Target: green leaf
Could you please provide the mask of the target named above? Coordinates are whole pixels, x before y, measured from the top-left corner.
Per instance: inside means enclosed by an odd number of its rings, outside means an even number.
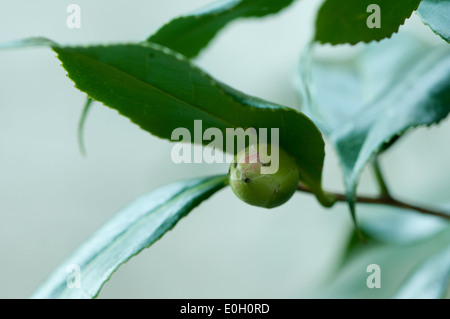
[[[444,286],[434,285],[434,281],[444,277],[444,269],[448,269],[448,258],[434,259],[434,265],[429,266],[426,279],[425,277],[419,282],[414,279],[417,267],[433,256],[447,247],[450,240],[450,228],[447,227],[433,236],[425,238],[418,242],[403,244],[373,245],[370,243],[366,246],[362,246],[345,264],[339,272],[333,276],[333,280],[326,285],[326,289],[320,290],[315,297],[320,298],[359,299],[365,299],[392,298],[398,296],[399,292],[405,287],[405,282],[412,282],[420,284],[424,287],[439,287],[438,289],[428,290],[436,292]],[[381,270],[381,289],[370,289],[367,285],[367,280],[371,273],[367,271],[367,267],[373,264],[379,265]],[[434,267],[435,276],[432,275],[431,267]],[[428,294],[429,297],[433,295]]]
[[[425,24],[427,24],[433,31],[444,39],[448,42],[450,42],[450,0],[423,0],[419,7],[418,12]]]
[[[358,55],[347,60],[337,60],[312,57],[310,62],[305,60],[302,69],[303,80],[299,89],[304,101],[305,111],[328,136],[336,149],[342,166],[349,204],[355,219],[354,205],[356,200],[356,188],[361,172],[371,157],[378,153],[392,138],[414,127],[436,123],[445,118],[450,111],[450,49],[447,45],[439,46],[430,46],[405,34],[364,47]]]
[[[326,0],[320,9],[316,21],[316,29],[315,40],[322,43],[341,44],[347,43],[354,44],[361,42],[370,42],[374,40],[380,40],[390,36],[397,31],[404,22],[419,6],[421,0]],[[378,5],[380,9],[380,27],[369,28],[368,20],[372,22],[373,9],[369,8],[370,5]]]
[[[192,64],[182,56],[168,49],[152,43],[137,44],[83,47],[53,47],[69,76],[80,90],[87,93],[89,97],[117,110],[123,115],[129,118],[143,129],[157,136],[170,140],[173,131],[178,128],[187,128],[193,138],[195,134],[194,120],[202,120],[203,129],[218,128],[222,131],[224,149],[227,128],[279,128],[280,146],[295,157],[300,170],[302,180],[317,194],[322,203],[327,200],[321,189],[321,175],[324,156],[324,143],[320,132],[311,120],[297,111],[245,95],[218,82]],[[211,141],[201,140],[206,146]]]
[[[172,49],[190,58],[195,57],[201,50],[207,46],[217,33],[229,23],[239,18],[262,17],[277,13],[291,4],[295,0],[221,0],[202,10],[173,20],[165,25],[154,34],[148,38],[149,42],[157,43]]]
[[[75,82],[75,86],[93,99],[115,109],[145,130],[159,137],[171,140],[172,132],[179,127],[189,130],[192,140],[196,134],[194,127],[194,120],[202,120],[202,129],[217,128],[222,132],[222,147],[227,151],[238,152],[226,149],[226,130],[240,128],[268,129],[268,142],[271,141],[271,128],[279,129],[279,145],[295,158],[299,169],[301,181],[309,187],[324,206],[331,206],[335,200],[324,193],[321,186],[321,179],[324,156],[324,143],[321,133],[312,121],[305,115],[295,110],[253,97],[233,89],[217,81],[194,65],[182,55],[169,49],[153,43],[144,42],[139,44],[123,44],[104,46],[73,47],[52,45],[68,74],[69,78]],[[208,145],[211,141],[201,139],[201,143]],[[31,43],[35,45],[36,41],[31,39]]]
[[[171,21],[158,30],[155,34],[149,37],[147,41],[159,44],[172,49],[192,59],[200,53],[219,32],[223,28],[231,22],[239,18],[262,17],[277,13],[294,2],[294,0],[221,0],[203,9],[188,15],[177,18]],[[83,125],[87,115],[83,115],[80,122],[79,137],[79,144],[82,154],[85,155],[84,143],[82,137]]]
[[[439,217],[421,214],[408,214],[406,210],[402,210],[386,206],[382,207],[366,207],[360,216],[361,223],[360,226],[363,231],[379,243],[392,245],[411,244],[422,241],[442,231],[448,226],[448,222]],[[447,207],[446,211],[450,211]]]
[[[368,205],[360,204],[364,205],[358,216],[359,221],[358,225],[366,240],[367,244],[362,243],[357,235],[356,230],[352,231],[345,249],[343,252],[340,265],[344,265],[357,255],[377,246],[396,245],[410,245],[421,242],[443,231],[448,227],[448,223],[441,218],[435,216],[419,214],[408,214],[407,210],[394,207],[379,205]],[[444,211],[450,211],[449,207],[445,207]]]
[[[117,269],[121,265],[140,252],[151,245],[172,228],[195,207],[225,186],[227,182],[227,176],[216,176],[205,178],[199,178],[170,184],[155,190],[135,200],[122,210],[102,227],[64,262],[55,271],[41,287],[36,291],[32,297],[41,299],[72,298],[95,298],[104,284]],[[81,288],[69,288],[67,282],[69,274],[66,268],[71,265],[80,266],[81,282]]]
[[[400,299],[439,299],[444,297],[450,280],[450,248],[447,247],[442,251],[426,260],[412,273],[396,295],[395,298]]]
[[[360,222],[358,228],[353,228],[341,253],[339,261],[337,262],[336,269],[338,271],[348,263],[355,256],[364,251],[369,247],[371,248],[375,246],[380,244],[367,233],[364,230]],[[361,239],[361,235],[364,239],[364,243]]]
[[[391,298],[396,297],[398,293],[403,287],[403,283],[407,280],[416,267],[448,245],[450,238],[450,231],[448,230],[425,241],[411,245],[397,245],[375,246],[362,252],[351,260],[335,277],[333,282],[328,285],[326,291],[321,292],[318,298],[340,298],[344,299],[363,298]],[[381,270],[381,289],[368,289],[366,281],[370,274],[367,270],[367,267],[372,264],[376,264],[380,266]]]

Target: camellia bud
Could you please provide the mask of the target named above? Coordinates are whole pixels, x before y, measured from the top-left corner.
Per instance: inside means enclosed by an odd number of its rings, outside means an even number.
[[[297,189],[299,180],[299,174],[297,165],[293,157],[280,148],[272,145],[262,144],[252,145],[239,152],[231,164],[228,177],[230,185],[234,193],[242,200],[250,205],[268,208],[273,208],[281,205],[289,200]],[[270,151],[270,156],[267,155]]]

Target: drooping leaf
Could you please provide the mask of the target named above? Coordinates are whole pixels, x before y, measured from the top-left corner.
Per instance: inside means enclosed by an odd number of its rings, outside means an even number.
[[[143,129],[162,138],[171,139],[172,132],[179,127],[188,129],[193,139],[195,135],[194,120],[202,120],[203,129],[218,128],[223,134],[223,147],[226,148],[226,128],[279,128],[280,145],[295,157],[300,168],[302,180],[316,192],[323,203],[325,197],[321,192],[321,174],[324,155],[324,143],[320,132],[309,118],[297,111],[245,95],[218,82],[193,65],[181,55],[155,44],[139,44],[84,47],[53,47],[69,76],[75,83],[77,88],[85,92],[92,98],[119,111],[123,115],[129,118]],[[206,145],[211,141],[201,140]]]
[[[104,284],[118,267],[143,250],[151,245],[167,232],[173,228],[181,218],[185,217],[190,211],[226,185],[226,176],[214,176],[216,177],[201,178],[173,183],[160,188],[138,198],[123,209],[103,226],[64,262],[60,266],[34,294],[33,298],[45,299],[92,298],[96,297]],[[80,272],[80,288],[72,287],[67,284],[70,275],[67,271],[67,266],[78,265]]]
[[[446,247],[444,250],[429,258],[420,265],[409,277],[395,296],[396,299],[438,299],[443,298],[447,290],[450,280],[450,248]]]
[[[75,86],[90,97],[118,111],[145,130],[159,137],[171,140],[172,132],[178,128],[188,129],[192,141],[196,140],[195,120],[201,120],[203,131],[209,128],[218,128],[222,134],[215,138],[222,143],[216,147],[235,154],[238,149],[228,150],[226,140],[226,129],[248,128],[267,129],[269,143],[271,139],[271,129],[279,129],[279,145],[295,158],[299,168],[300,178],[314,193],[323,205],[331,206],[335,200],[324,193],[321,186],[321,177],[324,158],[324,143],[321,133],[310,119],[298,111],[247,95],[217,81],[194,65],[183,56],[169,49],[153,43],[100,46],[75,47],[51,45],[68,73],[69,78],[75,82]],[[212,143],[199,136],[204,146]],[[32,38],[31,42],[34,46],[37,42]]]
[[[315,40],[322,43],[341,44],[347,43],[354,44],[361,42],[370,42],[376,40],[380,40],[390,36],[397,31],[404,22],[419,6],[421,0],[326,0],[320,9],[316,21],[316,27]],[[376,11],[371,6],[376,5],[379,7],[380,19],[380,23],[379,27],[372,27],[371,23]]]
[[[433,31],[444,39],[448,42],[450,42],[450,0],[423,0],[419,7],[418,12],[425,24],[427,24]]]
[[[194,57],[204,48],[205,48],[218,32],[228,24],[233,21],[240,18],[261,17],[277,13],[291,4],[295,0],[221,0],[204,9],[185,16],[180,17],[169,22],[148,38],[148,41],[159,44],[172,49],[190,58]]]
[[[450,111],[450,49],[446,46],[430,46],[408,35],[397,35],[396,37],[366,46],[358,56],[345,61],[339,60],[313,58],[302,66],[302,75],[304,79],[301,83],[300,92],[304,99],[305,111],[328,136],[336,148],[342,166],[349,204],[354,217],[354,206],[356,198],[356,188],[362,170],[371,157],[382,149],[383,145],[410,128],[436,123],[445,118]]]

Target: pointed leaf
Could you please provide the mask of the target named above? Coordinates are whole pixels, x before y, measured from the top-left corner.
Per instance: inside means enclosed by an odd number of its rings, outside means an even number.
[[[148,43],[141,44],[81,47],[53,47],[69,76],[80,90],[86,92],[88,96],[117,110],[123,115],[129,118],[143,129],[157,136],[171,140],[172,131],[178,128],[187,128],[191,133],[191,138],[195,136],[194,120],[202,120],[203,129],[218,128],[223,134],[223,147],[225,147],[226,128],[269,128],[279,128],[280,145],[297,159],[302,179],[318,196],[321,201],[327,200],[321,190],[321,174],[324,155],[324,143],[320,132],[309,118],[294,110],[245,95],[218,82],[192,64],[182,56],[158,45]],[[207,145],[211,142],[203,139],[201,142]]]
[[[68,77],[74,81],[77,88],[86,93],[89,97],[115,109],[145,130],[159,137],[171,140],[172,132],[178,128],[186,128],[190,133],[191,141],[207,145],[212,142],[201,138],[195,129],[194,120],[202,120],[202,129],[217,128],[222,134],[221,149],[234,153],[239,150],[230,150],[226,148],[226,129],[244,128],[267,129],[269,143],[271,139],[271,129],[279,129],[279,145],[295,158],[300,172],[300,178],[314,193],[319,201],[326,206],[331,206],[335,200],[324,193],[321,186],[321,177],[324,158],[324,143],[321,133],[310,119],[298,111],[250,96],[222,84],[195,66],[183,56],[169,49],[153,43],[146,42],[138,44],[123,44],[104,46],[73,47],[56,45],[52,46],[68,73]],[[37,44],[32,38],[29,43]]]
[[[294,0],[223,0],[217,2],[210,6],[199,11],[173,20],[161,28],[153,35],[148,38],[149,42],[157,43],[172,49],[190,58],[195,57],[214,37],[218,32],[228,24],[233,21],[240,18],[261,17],[277,13],[281,10],[290,5]]]
[[[322,43],[341,44],[347,43],[354,44],[361,42],[370,42],[374,40],[380,40],[390,36],[397,31],[404,22],[419,6],[421,0],[326,0],[320,9],[316,21],[316,29],[315,40]],[[379,9],[380,24],[379,27],[373,27],[368,21],[372,22],[372,14],[376,13],[370,5],[377,5]]]
[[[215,177],[201,178],[173,183],[155,190],[135,200],[122,210],[101,228],[64,262],[60,266],[34,294],[33,298],[55,299],[60,298],[66,299],[71,298],[95,298],[104,284],[117,269],[121,265],[140,252],[151,245],[176,225],[179,220],[185,216],[194,208],[226,185],[226,176],[217,176]],[[67,282],[69,275],[66,268],[71,265],[77,265],[80,269],[81,280],[79,288],[75,287],[69,288]]]

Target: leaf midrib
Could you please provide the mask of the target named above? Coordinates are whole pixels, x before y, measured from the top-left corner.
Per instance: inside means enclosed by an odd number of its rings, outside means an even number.
[[[233,128],[237,126],[228,121],[206,110],[198,105],[191,104],[190,102],[185,101],[174,95],[143,80],[138,78],[135,76],[107,63],[101,61],[84,54],[77,52],[65,51],[68,53],[81,56],[102,65],[107,68],[111,69],[122,74],[126,77],[132,78],[136,81],[144,84],[144,86],[148,86],[156,91],[161,93],[189,107],[191,107],[209,115],[213,118],[217,119],[221,122],[227,125],[223,126]],[[231,100],[231,103],[239,103],[228,96],[224,92],[219,89],[219,85],[215,86],[211,85],[212,88],[218,90],[219,94],[221,94],[227,98]],[[209,79],[210,84],[214,83],[206,73],[202,73]],[[153,50],[167,54],[161,51],[154,48],[148,47]],[[188,62],[187,62],[193,72],[192,65]],[[248,107],[248,105],[240,104],[244,107]],[[144,105],[150,106],[150,104],[146,104]],[[63,66],[66,63],[62,62]],[[63,51],[67,49],[62,48]],[[171,56],[175,58],[177,57]],[[67,71],[69,74],[71,73]]]

